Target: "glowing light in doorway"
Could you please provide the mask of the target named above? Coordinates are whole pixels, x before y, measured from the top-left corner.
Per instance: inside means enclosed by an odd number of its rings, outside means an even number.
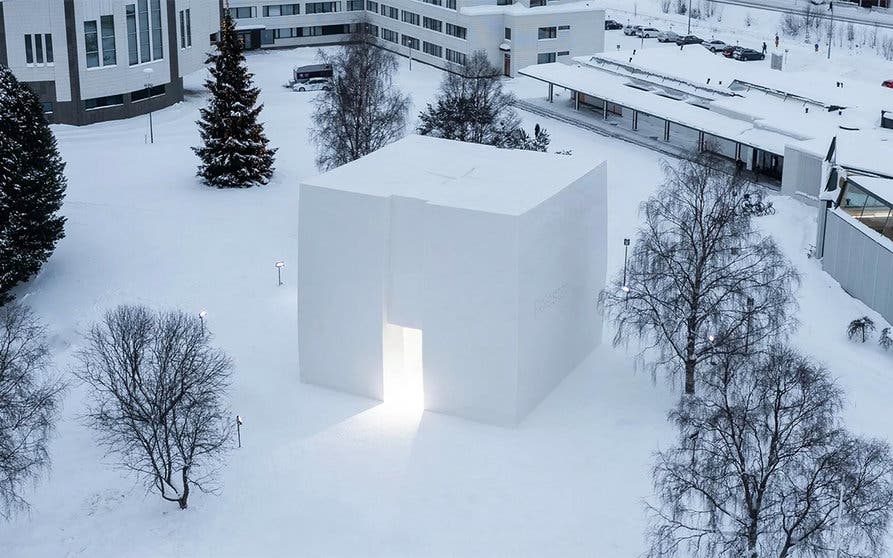
[[[422,347],[423,337],[422,330],[386,324],[385,328],[384,351],[384,399],[385,405],[402,413],[420,415],[424,408],[423,373]]]

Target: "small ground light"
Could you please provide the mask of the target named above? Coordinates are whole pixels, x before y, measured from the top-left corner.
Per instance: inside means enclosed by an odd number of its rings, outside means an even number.
[[[205,332],[205,325],[204,320],[207,315],[207,311],[206,310],[202,310],[201,312],[200,310],[199,316],[201,324],[203,335]]]
[[[242,415],[237,415],[236,418],[237,433],[238,447],[241,448],[241,425],[243,424],[243,420],[241,416]]]
[[[275,263],[275,267],[277,268],[278,280],[278,285],[283,285],[283,282],[281,276],[281,269],[285,266],[285,262],[280,260]]]

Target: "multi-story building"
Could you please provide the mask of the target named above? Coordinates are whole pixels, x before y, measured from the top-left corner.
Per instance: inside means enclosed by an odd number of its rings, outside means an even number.
[[[230,10],[248,48],[275,47],[339,43],[346,40],[359,22],[367,22],[383,47],[444,69],[463,64],[472,52],[483,49],[493,63],[502,69],[507,76],[514,76],[519,68],[538,63],[570,61],[572,57],[603,51],[604,41],[604,11],[590,2],[564,2],[560,0],[546,4],[546,0],[521,0],[515,3],[505,0],[349,0],[286,2],[282,0],[230,0]]]
[[[201,68],[210,46],[210,35],[219,30],[220,0],[0,0],[0,63],[9,67],[18,79],[29,84],[38,95],[51,122],[79,125],[134,116],[171,105],[183,99],[183,76]]]

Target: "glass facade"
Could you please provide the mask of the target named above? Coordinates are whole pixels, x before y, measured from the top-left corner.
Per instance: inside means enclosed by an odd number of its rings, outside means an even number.
[[[893,240],[893,205],[875,196],[850,180],[846,186],[839,206],[851,216],[873,230],[888,238]]]

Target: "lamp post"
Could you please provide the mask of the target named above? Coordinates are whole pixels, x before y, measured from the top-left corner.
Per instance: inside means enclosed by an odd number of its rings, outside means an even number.
[[[749,336],[751,331],[752,317],[754,306],[754,298],[748,297],[746,302],[747,308],[747,317],[746,315],[747,322],[746,327],[745,350],[745,354],[749,354]]]
[[[236,419],[237,433],[238,447],[241,448],[241,425],[243,424],[243,420],[241,416],[237,414]]]
[[[283,283],[281,276],[281,269],[285,266],[285,262],[283,261],[278,261],[274,264],[277,269],[278,279],[278,285],[282,287]]]
[[[689,0],[688,9],[687,16],[688,14],[688,20],[687,35],[691,35],[691,16],[692,4],[692,0]]]
[[[834,15],[833,8],[833,2],[829,1],[830,20],[829,29],[828,48],[827,59],[830,61],[833,36]]]
[[[623,283],[623,287],[627,287],[627,272],[628,252],[628,248],[630,244],[630,239],[625,237],[623,241],[624,247],[624,260]]]
[[[151,77],[154,70],[151,68],[144,68],[146,95],[146,101],[150,101],[152,84]],[[154,145],[154,136],[153,117],[150,103],[148,113],[149,121],[150,143]]]
[[[201,325],[202,334],[206,333],[205,332],[205,324],[204,320],[207,315],[207,311],[205,310],[201,310],[198,315],[200,319]]]

